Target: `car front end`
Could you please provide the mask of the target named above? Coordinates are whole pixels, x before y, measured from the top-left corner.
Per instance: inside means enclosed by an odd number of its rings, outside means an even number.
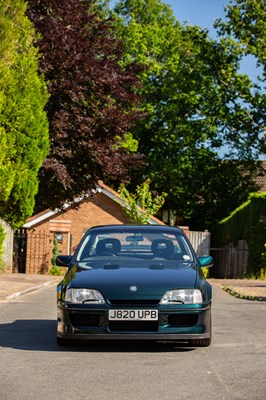
[[[94,257],[84,261],[74,257],[59,261],[59,265],[67,265],[69,268],[62,282],[57,286],[57,298],[58,320],[57,336],[58,344],[69,344],[76,340],[137,340],[174,341],[187,343],[193,346],[208,346],[211,341],[211,312],[212,288],[204,279],[201,268],[205,261],[198,260],[188,244],[189,250],[188,255],[181,260],[167,259],[160,255],[151,259],[147,254],[131,258],[129,253],[120,257],[113,258],[106,255],[102,260]],[[210,260],[205,259],[206,267]],[[163,229],[164,239],[167,234]],[[172,231],[167,238],[172,237]]]

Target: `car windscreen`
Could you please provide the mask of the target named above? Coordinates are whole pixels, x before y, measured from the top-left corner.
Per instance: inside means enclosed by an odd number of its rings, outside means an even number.
[[[80,246],[75,259],[79,262],[100,259],[115,259],[158,260],[172,260],[193,261],[193,256],[185,235],[179,232],[163,230],[128,230],[121,229],[121,231],[117,230],[111,231],[98,231],[94,233],[93,231],[86,236]]]

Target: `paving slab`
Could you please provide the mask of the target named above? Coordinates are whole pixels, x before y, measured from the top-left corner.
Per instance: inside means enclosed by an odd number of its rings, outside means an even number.
[[[30,274],[8,273],[2,273],[0,276],[0,301],[8,301],[27,293],[41,288],[47,286],[58,283],[63,277],[54,276],[50,275]]]

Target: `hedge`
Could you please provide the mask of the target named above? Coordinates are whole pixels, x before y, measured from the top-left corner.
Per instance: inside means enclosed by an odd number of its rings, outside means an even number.
[[[215,246],[225,245],[240,240],[247,240],[249,252],[248,263],[248,275],[259,275],[262,269],[266,269],[265,244],[266,246],[266,192],[260,193],[262,194],[254,193],[250,194],[248,201],[243,204],[230,214],[230,216],[224,219],[217,224],[212,235],[214,240]]]

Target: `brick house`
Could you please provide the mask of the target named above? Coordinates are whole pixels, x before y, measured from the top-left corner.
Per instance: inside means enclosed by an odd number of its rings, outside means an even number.
[[[17,261],[13,267],[13,272],[39,273],[44,274],[48,273],[51,266],[52,251],[54,247],[54,238],[56,238],[58,243],[58,249],[60,254],[72,254],[86,230],[92,226],[110,224],[120,224],[129,223],[129,219],[124,213],[119,203],[122,201],[119,194],[100,181],[97,189],[88,195],[76,200],[76,207],[65,204],[63,210],[46,210],[38,214],[31,217],[23,226],[23,230],[19,240],[15,241],[16,248],[14,248],[14,252],[18,254]],[[150,217],[149,224],[163,224],[165,223],[154,217]]]

